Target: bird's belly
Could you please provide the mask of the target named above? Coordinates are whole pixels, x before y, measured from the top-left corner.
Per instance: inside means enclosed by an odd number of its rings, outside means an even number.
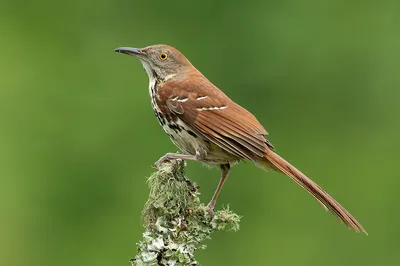
[[[191,136],[185,131],[176,132],[175,129],[172,129],[167,126],[163,128],[167,134],[168,134],[171,140],[180,150],[186,154],[190,154],[194,155],[196,153],[196,149],[199,144],[197,140],[193,137]]]
[[[224,164],[237,161],[238,158],[230,154],[216,145],[205,139],[201,136],[199,136],[189,128],[178,118],[175,122],[168,122],[163,125],[163,129],[169,136],[171,140],[182,152],[186,154],[197,155],[200,160],[207,164],[214,165]]]
[[[183,153],[195,155],[197,150],[198,151],[206,148],[206,143],[200,138],[184,124],[181,120],[178,119],[174,122],[170,121],[162,125],[164,130],[169,136],[171,140]]]

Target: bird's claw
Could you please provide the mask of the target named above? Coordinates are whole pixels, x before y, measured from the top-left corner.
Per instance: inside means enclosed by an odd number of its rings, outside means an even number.
[[[178,167],[179,163],[179,159],[173,156],[173,154],[167,153],[158,160],[154,165],[156,168],[157,169],[159,170],[162,164],[168,162],[169,162],[173,163],[173,167],[176,168]],[[184,163],[185,165],[185,161],[183,161]]]
[[[212,219],[214,217],[215,213],[213,208],[208,207],[208,212]]]
[[[208,211],[211,217],[214,217],[214,213],[215,215],[214,211],[215,201],[213,200],[211,201],[210,202],[207,206],[208,210]]]
[[[171,157],[170,159],[167,153],[166,155],[163,156],[154,164],[157,169],[161,169],[160,168],[163,163],[171,161]]]

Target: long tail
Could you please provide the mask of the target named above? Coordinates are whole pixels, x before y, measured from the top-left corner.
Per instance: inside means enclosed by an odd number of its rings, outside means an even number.
[[[256,162],[256,164],[261,167],[266,169],[271,168],[288,176],[313,196],[325,209],[330,211],[349,227],[358,232],[362,232],[367,233],[360,223],[343,207],[339,203],[323,190],[323,189],[297,169],[277,154],[270,150],[265,154],[265,157]]]

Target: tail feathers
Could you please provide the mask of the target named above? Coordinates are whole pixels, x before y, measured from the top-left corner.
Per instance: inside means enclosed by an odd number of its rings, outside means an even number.
[[[325,209],[330,211],[349,227],[358,232],[362,232],[367,233],[360,223],[343,207],[334,199],[328,194],[319,186],[314,182],[293,166],[282,158],[277,154],[270,150],[269,149],[263,158],[256,162],[259,166],[266,169],[271,168],[288,176],[313,196]]]

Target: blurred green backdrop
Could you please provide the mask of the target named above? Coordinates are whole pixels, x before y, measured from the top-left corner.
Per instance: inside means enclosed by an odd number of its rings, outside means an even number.
[[[279,153],[314,179],[351,211],[369,232],[369,236],[353,233],[322,209],[313,199],[287,178],[275,173],[267,173],[249,163],[235,166],[217,205],[229,204],[233,210],[244,216],[238,233],[217,233],[208,244],[208,249],[197,254],[202,265],[399,265],[400,216],[398,210],[400,181],[397,170],[399,156],[400,74],[400,3],[394,0],[374,1],[297,0],[277,1],[143,1],[79,0],[63,1],[5,1],[0,4],[0,178],[0,265],[129,265],[128,259],[136,254],[135,242],[141,238],[140,212],[147,198],[146,177],[153,171],[152,165],[163,153],[177,151],[158,124],[151,109],[148,93],[148,79],[140,63],[133,58],[114,53],[113,49],[120,46],[145,46],[162,42],[176,46],[212,81],[236,101],[254,113],[270,133],[270,139]],[[189,162],[187,172],[201,187],[203,201],[208,202],[220,177],[217,169],[208,170],[200,164]]]

